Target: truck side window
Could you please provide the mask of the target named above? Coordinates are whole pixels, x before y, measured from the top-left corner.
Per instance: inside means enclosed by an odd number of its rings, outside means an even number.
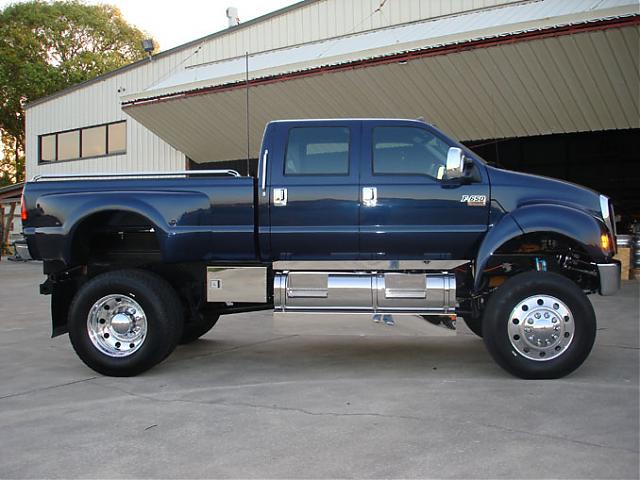
[[[417,127],[376,127],[373,131],[373,174],[412,175],[425,175],[439,180],[443,178],[449,145],[427,130]]]
[[[285,175],[349,175],[349,152],[350,130],[345,127],[298,127],[290,129],[285,158]]]

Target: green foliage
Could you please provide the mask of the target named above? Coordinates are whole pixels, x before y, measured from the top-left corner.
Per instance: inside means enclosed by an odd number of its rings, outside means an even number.
[[[0,161],[0,178],[5,171],[15,181],[21,181],[24,176],[24,106],[29,102],[140,59],[146,55],[141,46],[141,41],[149,36],[125,21],[118,8],[108,5],[86,5],[76,0],[46,2],[42,0],[32,0],[24,3],[11,4],[0,11],[0,134],[5,153]]]

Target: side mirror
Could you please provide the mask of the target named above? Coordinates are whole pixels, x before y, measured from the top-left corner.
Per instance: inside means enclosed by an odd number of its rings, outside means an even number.
[[[461,148],[455,147],[450,147],[447,154],[446,167],[446,179],[455,179],[460,178],[464,176],[465,164],[465,157]]]

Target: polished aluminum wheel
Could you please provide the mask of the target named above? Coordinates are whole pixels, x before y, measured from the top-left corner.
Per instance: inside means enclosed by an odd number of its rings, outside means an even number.
[[[137,351],[143,345],[147,332],[147,321],[145,313],[139,304],[133,299],[125,295],[112,294],[104,297],[95,302],[89,312],[87,319],[87,327],[90,339],[94,346],[103,353],[112,357],[126,357]]]
[[[574,336],[575,328],[573,315],[567,305],[557,298],[547,295],[537,295],[529,297],[518,303],[512,311],[509,318],[508,329],[509,338],[512,346],[519,354],[528,359],[538,361],[547,361],[562,355],[570,345]]]

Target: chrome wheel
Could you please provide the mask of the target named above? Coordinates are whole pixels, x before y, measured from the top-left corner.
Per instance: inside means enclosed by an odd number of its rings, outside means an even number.
[[[147,331],[147,321],[145,313],[139,304],[133,299],[125,295],[112,294],[103,297],[93,304],[87,318],[87,329],[92,343],[101,352],[111,357],[126,357],[137,351],[143,345]]]
[[[562,355],[570,345],[574,337],[574,319],[572,313],[565,303],[555,297],[547,295],[536,295],[527,298],[517,304],[510,314],[508,326],[509,338],[512,346],[519,354],[528,359],[538,361],[548,361]]]

